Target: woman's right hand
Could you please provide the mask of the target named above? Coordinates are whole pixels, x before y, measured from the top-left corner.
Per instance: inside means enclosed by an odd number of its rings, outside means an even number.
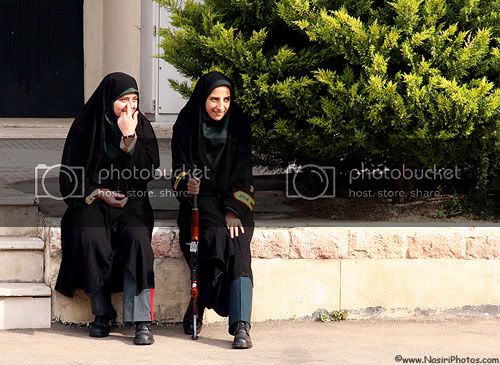
[[[192,195],[196,195],[199,194],[200,186],[200,179],[196,178],[189,178],[187,185],[188,193],[188,194]]]
[[[129,198],[125,195],[121,193],[107,189],[100,189],[99,194],[98,192],[97,198],[98,198],[103,201],[108,205],[115,208],[123,208],[127,202]]]
[[[117,125],[124,136],[133,135],[137,126],[138,122],[138,112],[136,109],[133,113],[129,104],[127,103],[125,107],[121,112],[120,116],[117,121]]]

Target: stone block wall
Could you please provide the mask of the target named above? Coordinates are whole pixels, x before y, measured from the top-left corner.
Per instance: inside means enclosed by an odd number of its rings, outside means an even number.
[[[333,309],[347,309],[358,313],[367,308],[382,308],[386,313],[402,310],[406,313],[422,309],[443,310],[472,305],[500,305],[500,226],[468,227],[395,227],[369,225],[361,226],[305,227],[277,228],[273,227],[260,227],[258,222],[251,245],[255,286],[254,291],[253,320],[297,318],[310,315],[319,308]],[[178,231],[173,222],[156,222],[152,243],[155,256],[156,293],[155,308],[157,320],[180,321],[189,299],[189,273],[179,247]],[[92,320],[86,295],[79,293],[75,299],[66,298],[53,290],[53,319],[65,322],[83,322]],[[46,242],[45,259],[46,265],[45,280],[53,289],[61,258],[59,221],[47,219],[41,235]],[[205,321],[224,320],[209,310]],[[121,300],[117,294],[117,304]]]

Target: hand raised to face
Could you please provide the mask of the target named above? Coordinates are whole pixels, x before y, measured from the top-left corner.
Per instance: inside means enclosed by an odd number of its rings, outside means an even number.
[[[128,103],[123,111],[122,109],[119,119],[118,117],[118,126],[123,135],[126,136],[134,134],[138,123],[138,110],[132,112],[130,106],[129,108]]]
[[[137,94],[131,93],[132,94],[127,94],[121,97],[114,102],[113,107],[115,114],[118,118],[118,126],[123,135],[127,136],[134,134],[138,123],[138,111],[137,107],[138,103],[138,98]]]

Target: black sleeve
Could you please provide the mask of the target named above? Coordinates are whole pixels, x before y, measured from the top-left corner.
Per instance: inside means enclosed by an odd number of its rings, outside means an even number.
[[[90,178],[89,174],[86,170],[86,165],[89,158],[90,152],[93,147],[89,141],[92,141],[91,130],[84,131],[75,124],[70,129],[66,138],[64,147],[59,176],[59,184],[61,196],[67,205],[72,205],[78,202],[82,202],[84,198],[91,194],[98,186],[94,184]]]
[[[180,201],[188,200],[187,187],[187,183],[189,179],[189,174],[194,168],[189,158],[191,146],[190,132],[184,129],[176,123],[173,128],[173,132],[171,144],[172,158],[172,170],[171,185],[176,197]]]
[[[232,140],[236,145],[235,152],[233,158],[229,183],[229,189],[225,195],[224,202],[226,209],[235,213],[240,217],[253,210],[255,204],[252,171],[251,152],[251,134],[249,125],[246,121],[240,124],[242,129],[237,138]]]
[[[158,169],[160,162],[158,143],[153,129],[149,121],[141,115],[140,124],[140,131],[136,129],[137,136],[137,140],[133,149],[130,153],[121,151],[118,159],[120,167],[123,169],[133,169],[137,171],[148,171],[149,173],[138,174],[142,182],[148,182],[154,178],[156,169]]]

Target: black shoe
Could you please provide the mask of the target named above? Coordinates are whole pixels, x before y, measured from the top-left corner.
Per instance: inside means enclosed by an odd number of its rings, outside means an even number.
[[[188,335],[193,335],[193,317],[192,306],[192,302],[191,300],[183,318],[183,325],[184,333]],[[204,307],[199,307],[198,311],[197,326],[197,334],[199,334],[202,328],[203,322]]]
[[[91,324],[89,333],[90,337],[105,337],[109,335],[111,327],[111,322],[115,321],[117,317],[117,314],[114,308],[112,308],[107,315],[96,315],[94,320]]]
[[[232,345],[232,349],[248,349],[253,346],[250,335],[250,324],[246,322],[237,322],[234,326],[234,339]]]
[[[135,332],[134,343],[137,345],[150,345],[154,343],[154,337],[149,325],[147,322],[136,322],[136,327]]]

